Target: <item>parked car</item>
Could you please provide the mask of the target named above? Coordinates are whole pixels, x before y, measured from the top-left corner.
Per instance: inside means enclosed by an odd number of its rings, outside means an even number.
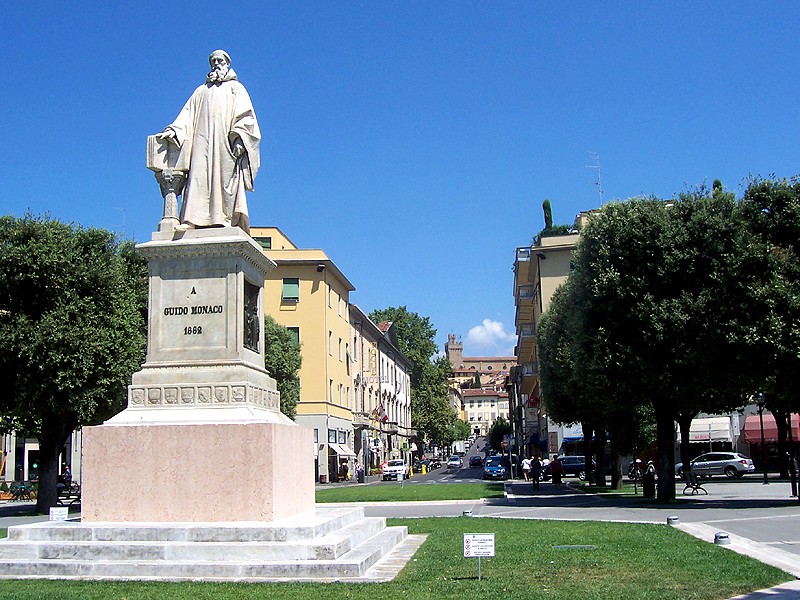
[[[429,470],[437,469],[441,467],[441,461],[437,458],[432,458],[434,459],[430,459],[428,467]]]
[[[463,466],[463,462],[460,456],[456,455],[452,455],[447,462],[447,467],[450,469],[459,469]]]
[[[469,462],[469,466],[474,468],[475,467],[482,467],[483,465],[483,460],[479,455],[475,455],[470,457]]]
[[[402,475],[403,478],[407,478],[409,474],[409,467],[403,459],[391,459],[382,467],[382,478],[384,481],[393,479],[397,480]]]
[[[507,479],[506,462],[502,456],[490,456],[484,461],[483,475],[483,479]]]
[[[586,480],[585,464],[585,460],[584,456],[570,455],[568,456],[560,456],[559,458],[564,470],[564,476],[576,476],[581,480]],[[542,478],[545,482],[551,478],[550,465],[548,464],[542,469]],[[594,459],[592,460],[593,470],[597,468]]]
[[[701,455],[690,461],[691,469],[697,476],[725,475],[730,478],[742,477],[745,473],[751,473],[755,472],[753,461],[749,458],[739,453],[733,452],[712,452]],[[676,477],[683,478],[684,474],[683,463],[676,463]]]

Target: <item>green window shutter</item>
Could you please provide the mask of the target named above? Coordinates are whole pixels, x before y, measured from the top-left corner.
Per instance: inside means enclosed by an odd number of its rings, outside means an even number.
[[[283,278],[282,295],[282,301],[299,301],[299,278]]]

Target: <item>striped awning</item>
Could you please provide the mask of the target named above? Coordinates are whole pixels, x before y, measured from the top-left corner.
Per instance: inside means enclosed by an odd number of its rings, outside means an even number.
[[[761,422],[758,414],[746,416],[746,418],[743,432],[746,443],[753,444],[762,442],[761,431]],[[776,423],[774,417],[771,413],[763,413],[763,422],[764,442],[778,442],[778,432]],[[792,427],[791,435],[794,441],[800,440],[800,417],[794,413],[791,417]]]

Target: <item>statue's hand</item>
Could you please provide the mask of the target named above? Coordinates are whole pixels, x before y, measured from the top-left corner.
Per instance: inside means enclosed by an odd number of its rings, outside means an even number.
[[[169,129],[165,129],[165,130],[158,134],[156,134],[156,137],[163,140],[174,143],[175,145],[179,145],[176,138],[176,134],[173,130]]]
[[[240,138],[236,138],[232,145],[232,152],[235,157],[238,158],[245,154],[246,150]]]

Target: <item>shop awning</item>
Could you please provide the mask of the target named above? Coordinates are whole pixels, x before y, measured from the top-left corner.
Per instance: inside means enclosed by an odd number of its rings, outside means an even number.
[[[705,418],[694,418],[690,427],[690,442],[702,442],[717,441],[732,442],[731,421],[730,417],[709,417]],[[678,428],[678,439],[680,442],[680,428]]]
[[[744,433],[745,441],[750,444],[760,443],[762,441],[761,432],[761,426],[759,414],[747,416],[745,422],[743,433]],[[777,426],[773,415],[769,413],[763,413],[764,442],[778,442],[778,435]],[[796,441],[800,440],[800,417],[797,415],[791,415],[792,429],[792,439]]]
[[[346,457],[355,456],[355,453],[351,450],[346,445],[342,445],[334,443],[329,443],[329,448],[335,452],[339,456]]]
[[[575,443],[583,441],[583,436],[569,436],[562,439],[562,443]]]

